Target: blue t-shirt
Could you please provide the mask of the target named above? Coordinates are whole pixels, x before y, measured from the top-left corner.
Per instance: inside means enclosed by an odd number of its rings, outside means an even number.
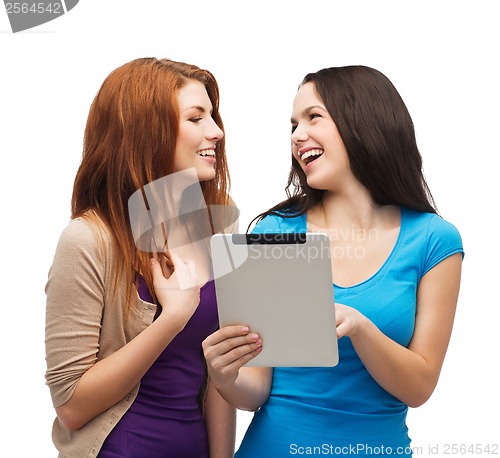
[[[270,396],[266,402],[256,413],[237,453],[236,458],[264,457],[277,458],[298,455],[356,456],[373,456],[386,454],[406,457],[411,456],[410,441],[406,424],[407,406],[382,388],[370,375],[356,353],[349,338],[344,337],[339,340],[339,363],[336,367],[304,368],[275,368]],[[349,287],[333,285],[335,301],[355,308],[365,315],[387,336],[406,347],[412,338],[415,322],[417,286],[423,275],[448,256],[463,251],[460,234],[454,226],[437,215],[401,208],[401,227],[395,246],[385,262],[373,276],[359,284]],[[306,232],[306,215],[288,219],[272,215],[263,219],[253,230],[258,233]]]

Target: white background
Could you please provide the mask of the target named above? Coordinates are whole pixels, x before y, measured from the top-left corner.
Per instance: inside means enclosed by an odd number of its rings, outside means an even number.
[[[378,68],[395,83],[412,115],[428,181],[442,215],[460,228],[466,252],[461,293],[453,336],[437,390],[424,406],[409,411],[410,434],[419,456],[437,456],[428,449],[437,445],[442,457],[447,444],[499,444],[498,350],[499,302],[496,292],[499,277],[498,206],[499,105],[498,17],[494,12],[495,1],[302,1],[254,0],[250,2],[225,1],[82,0],[72,11],[58,19],[23,33],[12,34],[6,13],[0,12],[0,165],[2,258],[2,309],[0,403],[3,421],[1,457],[55,457],[49,431],[54,416],[44,378],[44,285],[60,230],[68,223],[72,183],[81,156],[83,129],[91,101],[109,71],[139,56],[169,57],[211,69],[221,86],[221,110],[226,127],[227,151],[232,178],[232,195],[242,211],[241,228],[260,212],[283,199],[289,164],[289,121],[293,96],[304,74],[328,66],[362,64]],[[250,415],[239,414],[238,443]]]

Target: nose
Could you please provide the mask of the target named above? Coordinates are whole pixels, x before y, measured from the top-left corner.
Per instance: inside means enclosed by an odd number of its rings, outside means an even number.
[[[212,118],[209,128],[207,130],[206,135],[207,139],[212,140],[218,141],[222,139],[224,137],[224,133],[222,130]]]
[[[300,124],[298,124],[294,129],[291,135],[291,140],[294,145],[297,145],[304,142],[308,139],[308,135],[305,129],[300,126]]]

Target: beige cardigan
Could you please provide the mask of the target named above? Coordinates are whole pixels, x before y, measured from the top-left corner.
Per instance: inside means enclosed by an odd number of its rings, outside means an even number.
[[[71,221],[61,234],[46,285],[47,304],[46,309],[46,382],[49,387],[54,407],[58,407],[70,399],[81,376],[99,360],[109,356],[135,337],[153,321],[157,305],[141,300],[138,295],[125,320],[126,303],[124,278],[119,282],[117,296],[113,298],[111,294],[115,272],[113,266],[115,261],[109,235],[103,226],[84,218],[78,218]],[[56,418],[53,425],[52,438],[61,458],[79,458],[96,457],[105,439],[136,398],[140,383],[119,402],[76,431],[68,431]],[[238,230],[238,209],[231,200],[230,206],[219,212],[215,223],[221,232],[234,233]]]
[[[49,273],[46,289],[47,300],[46,315],[46,382],[49,387],[54,407],[58,407],[70,399],[81,376],[98,361],[118,350],[152,323],[156,310],[156,305],[141,300],[138,295],[126,321],[124,316],[126,305],[124,287],[120,288],[116,298],[111,297],[114,258],[105,235],[100,236],[95,227],[85,219],[78,218],[70,222],[61,235]],[[139,389],[139,383],[129,394],[118,403],[95,418],[77,431],[68,431],[56,418],[53,425],[52,438],[61,458],[75,458],[96,457],[106,437],[134,400]]]

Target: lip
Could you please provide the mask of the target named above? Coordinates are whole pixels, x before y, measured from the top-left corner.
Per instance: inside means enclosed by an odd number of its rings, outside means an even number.
[[[311,162],[310,162],[304,166],[303,170],[306,172],[319,160],[320,160],[322,156],[319,156],[319,157]]]
[[[216,162],[216,158],[212,156],[199,156],[198,154],[198,156],[200,159],[205,161],[210,164],[214,164]]]

